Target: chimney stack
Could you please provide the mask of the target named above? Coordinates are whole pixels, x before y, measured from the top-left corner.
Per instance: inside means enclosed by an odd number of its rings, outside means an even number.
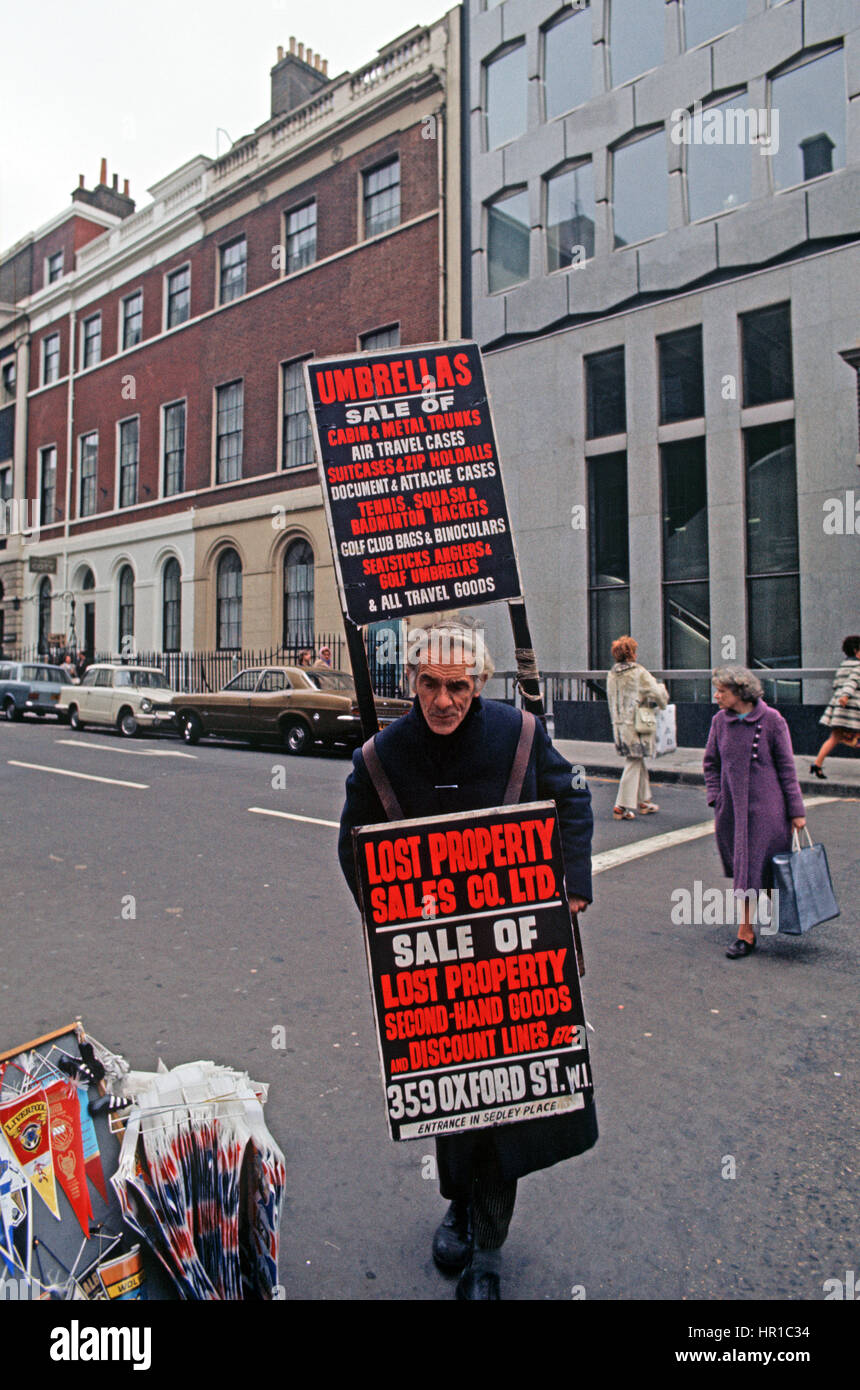
[[[289,40],[290,50],[289,50],[291,55],[295,56],[296,52],[296,40],[295,36],[290,36]]]
[[[277,50],[277,60],[279,63],[283,60],[284,54],[284,50],[282,45],[278,45]]]
[[[107,161],[105,157],[102,157],[101,161],[100,170],[99,184],[106,187],[107,181]]]
[[[80,173],[79,176],[79,181],[78,188],[84,188],[85,184],[85,179],[84,174]]]
[[[123,184],[123,196],[127,198],[129,197],[129,179],[125,178]]]
[[[118,175],[115,173],[112,177],[112,187],[114,191],[118,191]]]
[[[328,73],[328,60],[323,58],[322,62],[322,66],[321,70],[323,75],[327,77]]]

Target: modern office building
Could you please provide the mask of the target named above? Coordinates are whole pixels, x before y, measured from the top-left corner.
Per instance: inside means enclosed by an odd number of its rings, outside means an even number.
[[[76,189],[71,210],[2,259],[0,275],[19,265],[7,318],[0,323],[0,355],[15,347],[18,451],[13,467],[0,459],[0,482],[40,504],[39,538],[17,540],[17,575],[1,599],[10,642],[44,646],[53,633],[70,641],[73,613],[77,647],[109,652],[297,648],[341,623],[306,407],[302,364],[306,358],[460,335],[459,15],[454,12],[430,26],[410,29],[359,70],[330,78],[325,61],[293,40],[272,69],[270,113],[264,123],[218,158],[196,157],[158,182],[143,208],[108,187],[105,168],[97,190]]]
[[[483,347],[537,655],[544,670],[606,669],[612,637],[631,631],[640,641],[640,659],[653,668],[702,668],[732,660],[764,667],[834,667],[844,634],[860,629],[860,544],[857,388],[860,267],[860,14],[852,0],[587,0],[561,6],[552,0],[467,0],[472,331]],[[512,643],[503,610],[483,609],[502,665],[512,666]],[[807,682],[803,699],[825,699],[823,683]],[[799,699],[798,685],[780,683],[780,700]]]

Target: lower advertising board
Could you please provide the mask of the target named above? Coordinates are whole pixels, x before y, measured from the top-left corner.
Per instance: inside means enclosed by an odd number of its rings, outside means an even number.
[[[363,827],[353,832],[366,945],[390,1133],[395,1140],[450,1134],[560,1114],[581,1108],[593,1091],[570,912],[568,908],[556,808],[549,801]]]

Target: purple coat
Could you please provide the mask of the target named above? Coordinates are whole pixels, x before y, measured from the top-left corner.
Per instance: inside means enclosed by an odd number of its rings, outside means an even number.
[[[713,717],[704,758],[704,772],[708,804],[715,805],[715,837],[726,875],[733,876],[735,890],[764,889],[772,887],[771,859],[774,854],[791,850],[791,820],[806,815],[798,782],[788,727],[780,713],[760,699],[744,720],[722,709]]]

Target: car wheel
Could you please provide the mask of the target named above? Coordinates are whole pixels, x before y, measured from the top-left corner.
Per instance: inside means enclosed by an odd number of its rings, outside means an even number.
[[[3,710],[5,718],[10,722],[15,722],[21,719],[21,712],[13,699],[10,696],[4,703]]]
[[[294,756],[302,755],[309,751],[313,741],[310,729],[304,722],[294,721],[284,727],[284,740],[287,751]]]
[[[72,705],[69,710],[69,726],[75,731],[82,731],[84,726],[79,713],[78,706]]]
[[[120,713],[117,720],[117,726],[123,737],[132,738],[137,735],[139,727],[138,722],[132,710],[125,708]]]
[[[198,716],[193,713],[188,713],[182,717],[182,737],[185,743],[192,745],[197,744],[203,732],[202,724]]]

